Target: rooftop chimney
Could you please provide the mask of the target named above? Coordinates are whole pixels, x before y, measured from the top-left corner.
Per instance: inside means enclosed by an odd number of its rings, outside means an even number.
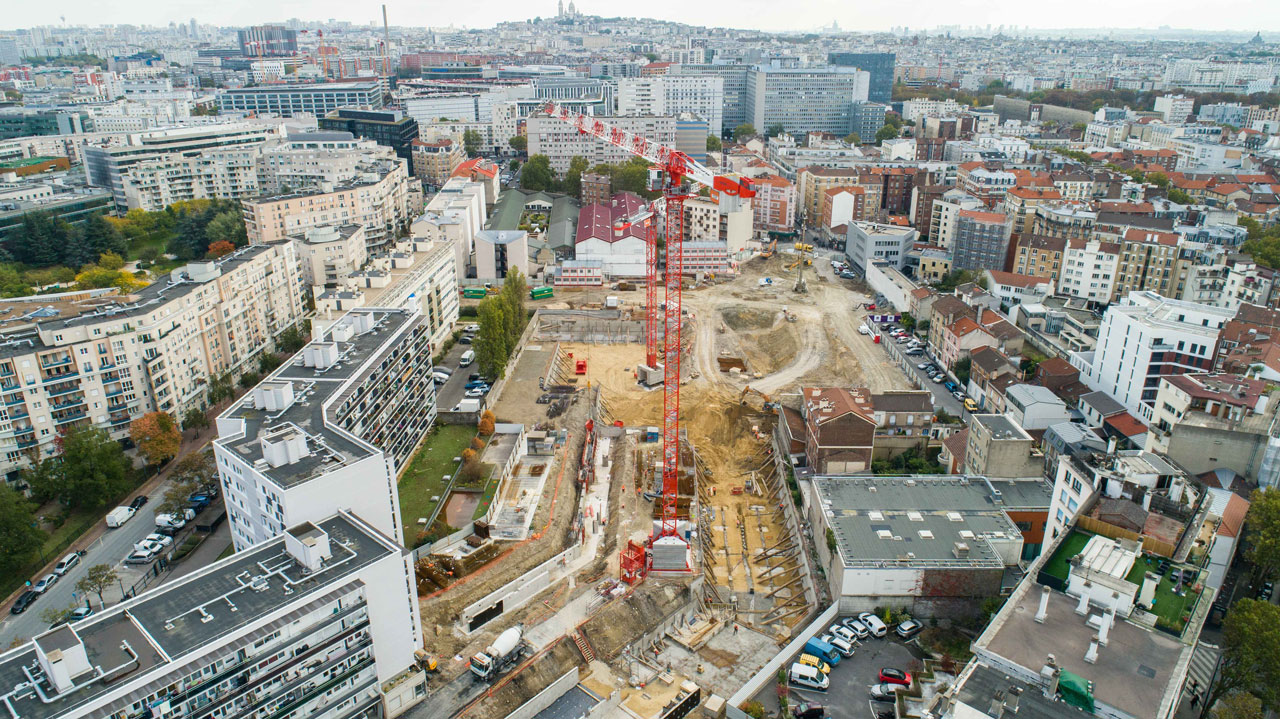
[[[1039,607],[1034,619],[1038,623],[1044,624],[1047,614],[1047,608],[1049,600],[1049,596],[1051,591],[1048,586],[1042,586],[1042,593],[1039,604]]]
[[[1004,712],[1004,695],[1003,691],[997,689],[991,700],[990,708],[987,713],[993,719],[1002,719]]]
[[[1100,646],[1107,647],[1109,631],[1115,621],[1115,608],[1112,607],[1102,614],[1101,619],[1098,636]]]
[[[1092,638],[1084,659],[1085,663],[1093,664],[1097,662],[1099,643],[1099,636],[1095,634]]]
[[[263,456],[271,466],[276,468],[296,462],[310,455],[306,435],[294,425],[287,425],[278,429],[270,431],[262,435],[260,441]]]
[[[285,534],[285,547],[287,552],[300,564],[306,568],[308,572],[313,572],[319,569],[324,561],[330,559],[332,555],[328,534],[313,523],[308,521],[290,528]]]
[[[1012,714],[1016,714],[1018,710],[1019,699],[1023,689],[1017,686],[1012,686],[1008,689],[1007,698],[1005,704],[1006,709]]]
[[[1076,614],[1083,616],[1088,614],[1089,596],[1088,594],[1089,582],[1085,582],[1080,595],[1078,604],[1075,610]]]

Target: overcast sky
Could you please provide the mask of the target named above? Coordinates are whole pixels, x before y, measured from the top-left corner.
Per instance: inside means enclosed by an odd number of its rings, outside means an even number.
[[[700,25],[742,27],[772,30],[809,30],[835,21],[848,30],[885,30],[897,26],[926,29],[941,25],[1009,25],[1039,28],[1115,27],[1120,28],[1192,27],[1205,30],[1280,31],[1280,0],[1222,0],[1207,7],[1202,0],[1139,0],[1130,3],[1111,0],[1078,0],[1069,3],[1020,0],[910,0],[906,2],[853,3],[837,0],[802,0],[793,3],[774,0],[705,0],[699,4],[681,0],[652,0],[636,4],[583,0],[578,11],[598,15],[640,15]],[[226,26],[255,24],[292,18],[337,19],[356,23],[381,22],[379,3],[344,0],[285,0],[271,3],[258,0],[172,0],[162,3],[151,0],[63,0],[57,3],[9,1],[0,24],[10,28],[61,23],[60,15],[70,24],[98,25],[123,23],[161,25],[195,18],[200,22]],[[492,27],[496,22],[555,15],[555,0],[530,3],[523,0],[486,0],[482,2],[406,2],[394,0],[387,2],[391,25]]]

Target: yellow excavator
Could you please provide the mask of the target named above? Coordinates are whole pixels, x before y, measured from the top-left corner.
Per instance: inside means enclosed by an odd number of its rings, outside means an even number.
[[[763,401],[763,411],[775,413],[779,411],[779,404],[773,401],[769,395],[748,385],[745,386],[740,394],[739,401],[742,405],[747,404],[746,399],[749,394],[753,394],[759,396]]]
[[[766,248],[762,250],[761,254],[761,258],[766,259],[770,258],[775,254],[778,240],[774,239]]]

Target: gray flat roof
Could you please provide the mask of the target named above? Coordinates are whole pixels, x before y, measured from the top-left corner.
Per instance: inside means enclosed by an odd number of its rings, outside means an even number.
[[[601,699],[580,685],[576,685],[535,716],[534,719],[581,719],[594,707],[601,702]]]
[[[997,691],[1002,692],[1007,696],[1011,687],[1019,687],[1022,691],[1018,703],[1017,719],[1087,719],[1092,715],[1059,699],[1046,697],[1042,686],[1012,677],[982,662],[976,662],[958,687],[957,699],[980,711],[986,712],[990,707],[991,701]]]
[[[248,394],[223,413],[220,417],[245,420],[245,433],[215,440],[252,465],[264,458],[260,439],[265,434],[279,429],[296,427],[307,435],[310,454],[289,464],[273,467],[268,465],[255,467],[272,481],[286,489],[340,466],[371,456],[375,449],[326,421],[326,406],[340,404],[342,396],[352,384],[371,372],[375,360],[388,345],[387,338],[415,320],[408,310],[361,308],[351,312],[371,313],[375,316],[374,330],[352,336],[349,342],[338,342],[339,360],[334,366],[320,371],[302,365],[305,348],[260,383],[287,383],[292,385],[294,400],[284,411],[270,411],[252,406],[252,394]],[[308,346],[329,341],[331,334],[314,340]]]
[[[283,535],[241,552],[175,582],[147,591],[134,599],[63,629],[68,637],[72,629],[85,646],[91,665],[107,671],[127,664],[132,657],[122,649],[126,643],[136,656],[138,667],[114,677],[87,683],[47,704],[32,695],[10,697],[19,719],[37,719],[75,715],[76,708],[160,665],[179,660],[276,611],[284,605],[327,592],[374,561],[401,550],[350,517],[339,514],[316,524],[329,535],[332,558],[286,592],[286,583],[303,579],[302,567],[285,551]],[[29,643],[0,657],[0,686],[11,687],[28,680],[23,669],[36,663],[34,645]],[[259,592],[239,580],[246,577],[259,577]],[[62,630],[53,634],[55,643],[66,643]]]
[[[1093,682],[1095,699],[1139,718],[1156,717],[1170,682],[1180,679],[1175,673],[1182,651],[1192,651],[1175,637],[1141,627],[1118,617],[1109,634],[1107,646],[1100,648],[1096,663],[1085,663],[1084,657],[1097,630],[1085,622],[1089,617],[1076,615],[1077,599],[1051,590],[1045,622],[1035,622],[1041,592],[1039,584],[1024,579],[1023,585],[1008,601],[997,620],[979,640],[988,642],[979,648],[1038,673],[1052,653],[1058,666]],[[1097,608],[1091,608],[1090,614],[1098,614]]]
[[[971,414],[969,420],[983,425],[995,438],[1002,439],[1014,438],[1025,439],[1029,437],[1024,429],[1004,415],[1000,414]]]

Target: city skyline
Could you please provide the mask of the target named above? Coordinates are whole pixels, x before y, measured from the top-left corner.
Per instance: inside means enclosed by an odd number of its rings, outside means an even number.
[[[690,5],[669,0],[659,0],[633,16],[665,19],[690,25],[784,32],[806,32],[828,27],[835,21],[842,31],[882,32],[901,27],[915,28],[921,17],[930,19],[918,29],[1004,27],[1034,32],[1075,31],[1119,32],[1150,31],[1184,31],[1252,33],[1280,25],[1280,5],[1247,0],[1229,3],[1223,11],[1206,17],[1186,0],[1160,4],[1158,13],[1146,6],[1116,6],[1096,0],[1074,5],[1070,18],[1054,10],[1023,3],[927,0],[906,19],[895,5],[855,10],[832,2],[805,2],[799,7],[754,0],[728,7],[717,4]],[[350,4],[327,1],[317,3],[283,2],[266,6],[241,0],[210,5],[199,2],[168,3],[162,10],[141,4],[132,7],[106,6],[84,0],[72,0],[55,6],[21,6],[12,8],[6,18],[8,30],[40,26],[60,26],[70,17],[75,25],[92,26],[127,24],[159,26],[187,22],[193,17],[200,23],[229,27],[258,23],[280,22],[290,18],[321,18],[363,25],[380,25],[379,5],[369,5],[363,13],[352,13]],[[548,2],[545,8],[508,0],[482,6],[458,6],[446,18],[417,6],[387,5],[392,26],[483,29],[500,23],[555,16],[555,6]],[[611,17],[613,8],[595,7],[588,2],[576,6],[582,14]],[[1185,20],[1195,12],[1194,28]],[[1110,20],[1103,26],[1098,21],[1101,17]],[[1076,17],[1089,22],[1073,22]]]

